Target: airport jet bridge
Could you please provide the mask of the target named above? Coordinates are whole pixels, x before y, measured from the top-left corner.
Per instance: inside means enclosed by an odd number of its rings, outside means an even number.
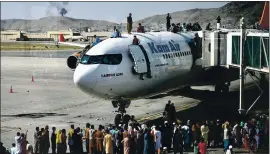
[[[202,38],[202,67],[207,68],[215,67],[219,66],[220,67],[240,69],[240,71],[243,70],[240,74],[240,79],[244,81],[243,76],[248,74],[252,77],[259,79],[261,84],[259,85],[255,82],[261,92],[261,94],[255,101],[247,111],[246,114],[253,107],[262,94],[264,89],[261,87],[269,84],[265,84],[266,77],[267,75],[269,79],[269,32],[259,30],[251,29],[245,29],[243,32],[239,29],[232,30],[223,29],[215,31],[204,31]],[[239,113],[242,108],[242,98],[240,95],[240,106]],[[242,93],[242,87],[240,82],[240,93]],[[260,73],[260,79],[255,75]],[[269,88],[269,86],[265,88]]]

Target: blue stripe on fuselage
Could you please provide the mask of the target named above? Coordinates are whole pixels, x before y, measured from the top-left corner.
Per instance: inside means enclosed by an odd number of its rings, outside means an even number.
[[[181,46],[177,43],[173,43],[175,42],[172,40],[168,42],[169,45],[166,44],[158,45],[155,46],[154,42],[147,43],[150,49],[153,54],[158,53],[165,53],[172,52],[176,52],[181,50],[180,47]]]

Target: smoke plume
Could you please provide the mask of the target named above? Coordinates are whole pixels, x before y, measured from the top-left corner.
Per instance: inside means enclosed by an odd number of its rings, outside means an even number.
[[[57,9],[57,12],[62,16],[66,15],[68,12],[66,8],[68,4],[68,2],[48,2],[50,3],[49,8],[50,9]]]

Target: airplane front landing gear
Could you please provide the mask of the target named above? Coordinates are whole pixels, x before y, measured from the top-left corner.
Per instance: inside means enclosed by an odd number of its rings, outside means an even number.
[[[223,92],[224,93],[228,93],[229,91],[229,89],[230,83],[222,83],[224,84],[219,84],[215,85],[215,92],[219,93]]]
[[[120,124],[128,124],[128,123],[130,119],[130,115],[126,114],[126,112],[125,108],[128,108],[131,102],[129,101],[131,100],[118,100],[116,101],[112,101],[113,107],[116,108],[118,107],[118,109],[119,110],[115,111],[119,113],[115,116],[114,122],[117,127]]]

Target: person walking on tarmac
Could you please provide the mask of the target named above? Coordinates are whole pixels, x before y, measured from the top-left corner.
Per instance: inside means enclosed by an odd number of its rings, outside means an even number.
[[[173,102],[170,107],[170,112],[169,110],[171,117],[170,115],[170,119],[173,123],[176,119],[176,115],[175,117],[176,111],[174,104]]]
[[[165,108],[163,114],[164,119],[168,120],[169,118],[170,120],[170,111],[171,101],[169,100],[167,104],[166,103]]]
[[[132,15],[130,12],[129,15],[127,18],[127,28],[128,34],[130,34],[132,29],[132,23],[133,23],[132,19]]]
[[[169,110],[170,104],[171,106],[171,101],[169,100],[165,107],[164,112],[168,112]]]
[[[169,13],[168,12],[166,19],[166,23],[167,31],[170,31],[171,24],[170,23],[171,18],[172,19]]]

